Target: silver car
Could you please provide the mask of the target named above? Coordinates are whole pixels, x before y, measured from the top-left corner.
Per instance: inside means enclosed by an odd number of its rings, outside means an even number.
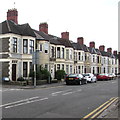
[[[87,82],[92,82],[90,83],[94,82],[97,82],[97,79],[95,75],[91,73],[86,73],[82,75],[85,77],[83,78],[87,80]]]

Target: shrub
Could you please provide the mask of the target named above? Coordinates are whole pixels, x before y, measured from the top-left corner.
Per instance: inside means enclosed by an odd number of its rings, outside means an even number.
[[[23,81],[26,80],[22,77],[20,77],[16,80],[19,81]]]
[[[41,67],[42,66],[38,66],[36,70],[36,80],[44,80],[44,79],[48,80],[49,76],[51,78],[50,72],[46,69]],[[31,78],[34,79],[35,72],[34,71],[30,71],[29,77],[33,77]]]
[[[55,74],[55,78],[58,80],[64,79],[65,74],[66,74],[64,70],[57,70]]]

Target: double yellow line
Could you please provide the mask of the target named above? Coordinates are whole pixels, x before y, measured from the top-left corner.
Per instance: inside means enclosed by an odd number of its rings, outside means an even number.
[[[114,97],[110,99],[106,102],[93,111],[84,117],[82,117],[84,118],[80,120],[87,120],[90,119],[88,120],[98,117],[98,115],[99,115],[113,103],[118,99],[118,97]]]

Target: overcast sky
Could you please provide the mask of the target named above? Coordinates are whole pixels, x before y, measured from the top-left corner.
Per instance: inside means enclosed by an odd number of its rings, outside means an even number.
[[[42,22],[47,22],[49,26],[48,30],[49,34],[55,35],[59,37],[61,37],[61,32],[69,32],[69,39],[75,42],[77,41],[77,37],[84,37],[84,42],[88,47],[90,41],[95,41],[96,45],[96,49],[97,48],[101,45],[105,45],[105,50],[109,47],[113,47],[113,50],[118,50],[118,4],[119,0],[2,0],[0,4],[0,12],[1,10],[0,17],[0,22],[2,22],[7,19],[6,18],[6,13],[8,9],[10,9],[14,8],[14,1],[15,3],[15,8],[17,8],[18,12],[18,23],[20,24],[29,23],[31,27],[37,30],[39,30],[39,24]]]

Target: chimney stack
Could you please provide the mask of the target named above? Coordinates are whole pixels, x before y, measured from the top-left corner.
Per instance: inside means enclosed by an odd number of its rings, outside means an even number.
[[[93,41],[89,43],[89,47],[94,48],[95,48],[95,42]]]
[[[69,32],[62,32],[61,34],[61,38],[66,39],[70,40],[69,39]]]
[[[112,48],[107,48],[107,52],[112,53]]]
[[[117,51],[115,51],[117,50],[113,51],[113,55],[117,55]]]
[[[13,8],[15,9],[12,9],[8,10],[7,15],[7,20],[11,20],[17,24],[18,24],[18,13],[17,9]]]
[[[102,45],[100,46],[99,47],[100,52],[101,51],[105,51],[105,47],[106,46]]]
[[[77,39],[77,43],[79,43],[81,45],[85,44],[84,43],[84,38],[82,37],[78,37]]]
[[[43,32],[47,34],[48,34],[48,25],[45,21],[45,23],[40,23],[39,27],[39,31]]]

